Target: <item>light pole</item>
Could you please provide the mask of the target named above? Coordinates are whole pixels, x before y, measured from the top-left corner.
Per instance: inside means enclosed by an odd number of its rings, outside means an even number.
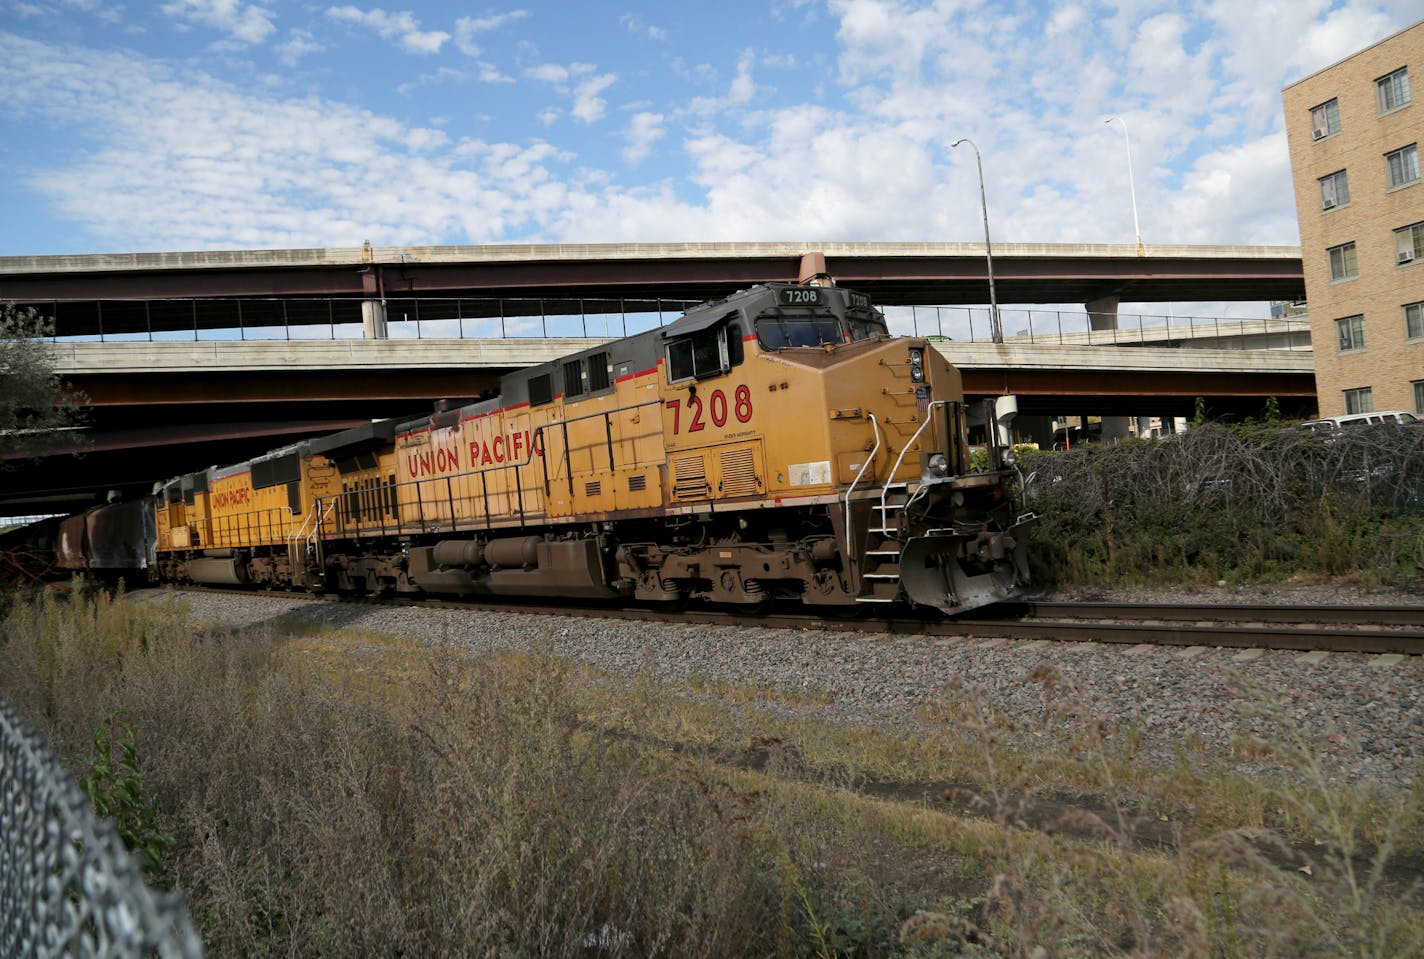
[[[951,143],[951,149],[967,142],[973,149],[976,157],[980,187],[985,239],[987,272],[991,310],[991,336],[993,343],[1003,344],[1003,336],[997,304],[993,272],[989,225],[981,155],[977,146],[970,138],[962,138]]]
[[[1128,165],[1130,194],[1134,223],[1135,235],[1138,255],[1142,256],[1145,252],[1141,237],[1135,193],[1135,187],[1133,174],[1129,132],[1127,122],[1122,118],[1115,115],[1104,120],[1107,125],[1116,120],[1121,124],[1124,134]]]

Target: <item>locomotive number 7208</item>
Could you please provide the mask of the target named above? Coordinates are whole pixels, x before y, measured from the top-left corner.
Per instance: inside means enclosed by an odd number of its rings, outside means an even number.
[[[720,428],[726,424],[728,417],[728,398],[720,388],[712,391],[705,407],[701,397],[694,394],[688,397],[686,407],[690,418],[685,432],[699,432],[705,428],[704,411],[710,416],[713,426]],[[739,423],[748,423],[753,413],[753,406],[749,387],[743,383],[735,389],[731,412]],[[673,414],[673,434],[683,433],[681,417],[682,400],[667,400],[666,404]]]

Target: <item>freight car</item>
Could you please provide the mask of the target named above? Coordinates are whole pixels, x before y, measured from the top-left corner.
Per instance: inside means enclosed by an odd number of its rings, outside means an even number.
[[[154,512],[150,501],[142,499],[124,502],[111,502],[59,521],[54,550],[54,568],[69,575],[82,574],[91,579],[113,585],[122,580],[133,586],[148,582],[156,557],[156,542]]]
[[[973,471],[961,377],[923,338],[894,338],[866,296],[834,286],[766,284],[693,308],[671,324],[505,375],[498,396],[408,422],[382,421],[287,447],[243,463],[175,478],[155,488],[156,575],[164,580],[325,590],[627,599],[673,605],[691,599],[749,606],[780,598],[842,609],[897,602],[957,612],[1013,597],[1027,578],[1011,451],[990,441],[990,468]]]

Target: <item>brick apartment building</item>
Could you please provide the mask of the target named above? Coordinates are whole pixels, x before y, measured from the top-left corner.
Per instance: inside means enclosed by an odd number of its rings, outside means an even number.
[[[1408,410],[1424,413],[1424,195],[1419,152],[1424,136],[1424,105],[1414,104],[1410,86],[1424,74],[1424,25],[1424,20],[1284,89],[1283,96],[1315,360],[1320,413],[1324,416],[1376,410]]]

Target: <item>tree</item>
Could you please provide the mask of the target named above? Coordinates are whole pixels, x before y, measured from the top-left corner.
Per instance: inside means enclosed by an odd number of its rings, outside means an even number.
[[[62,442],[66,434],[82,426],[84,396],[68,388],[55,371],[53,349],[48,338],[53,332],[52,323],[32,308],[18,308],[10,303],[0,306],[0,458],[6,460],[41,455]]]

